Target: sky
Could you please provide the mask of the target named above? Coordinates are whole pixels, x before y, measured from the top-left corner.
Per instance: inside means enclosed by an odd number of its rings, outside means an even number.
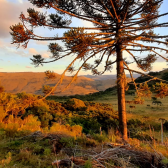
[[[19,16],[22,11],[26,15],[27,8],[31,7],[37,9],[27,0],[0,0],[0,22],[1,20],[0,29],[0,72],[44,72],[47,70],[53,71],[59,74],[61,74],[71,61],[73,58],[73,56],[70,56],[56,62],[47,64],[44,64],[44,66],[35,67],[31,63],[30,59],[33,55],[40,54],[47,59],[52,55],[48,51],[48,46],[49,42],[34,41],[30,41],[26,49],[21,47],[17,49],[16,45],[11,44],[10,26],[19,23]],[[47,28],[38,28],[35,33],[42,36],[52,37],[54,35],[58,34],[58,37],[62,35],[63,31],[59,30],[55,30],[51,31]],[[167,64],[165,60],[159,58],[157,62],[154,63],[152,67],[153,67],[152,71],[159,71],[165,69],[163,68],[168,68]],[[75,19],[73,19],[71,26],[77,26],[81,27],[88,26],[92,26],[90,23]],[[159,10],[161,15],[163,13],[168,12],[168,0],[165,0]],[[162,35],[168,34],[168,28],[156,29],[155,33]],[[108,72],[104,74],[116,74],[116,66],[114,65],[112,72]],[[84,75],[91,74],[89,71],[81,71],[78,75]],[[168,21],[168,16],[160,18],[159,22]],[[136,64],[132,64],[130,68],[137,70]],[[130,56],[124,51],[124,56],[131,60]],[[51,10],[46,12],[50,13],[54,11]],[[167,56],[164,54],[163,52],[163,56]],[[42,10],[44,9],[39,9]]]

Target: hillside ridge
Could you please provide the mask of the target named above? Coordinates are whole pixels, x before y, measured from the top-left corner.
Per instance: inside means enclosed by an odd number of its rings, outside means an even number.
[[[5,72],[0,72],[0,84],[4,87],[6,92],[15,93],[24,92],[36,94],[43,94],[42,91],[42,87],[43,85],[47,85],[54,86],[60,78],[61,75],[57,74],[56,75],[56,79],[52,80],[47,80],[46,76],[45,78],[45,73],[41,72],[15,72],[11,73]],[[65,76],[65,77],[62,84],[58,86],[58,87],[55,92],[55,95],[59,96],[81,94],[79,95],[83,95],[96,92],[105,90],[106,89],[115,85],[115,83],[116,79],[98,80],[91,79],[84,76],[78,76],[76,81],[72,83],[68,89],[61,93],[59,93],[64,87],[68,85],[72,78],[73,77],[67,76]]]

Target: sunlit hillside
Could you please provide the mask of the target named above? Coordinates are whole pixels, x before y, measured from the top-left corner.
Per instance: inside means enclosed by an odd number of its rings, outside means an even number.
[[[24,73],[0,73],[0,79],[1,85],[5,87],[6,92],[16,93],[21,92],[31,93],[36,94],[42,94],[42,87],[43,85],[47,85],[54,86],[59,79],[60,79],[60,75],[56,73],[56,79],[52,80],[47,80],[45,77],[45,73],[44,73],[22,72]],[[72,83],[70,87],[65,91],[61,93],[57,93],[61,91],[64,87],[68,85],[72,78],[73,77],[66,76],[64,79],[62,84],[58,86],[57,91],[56,89],[56,95],[73,95],[77,94],[82,95],[96,92],[107,89],[107,88],[111,87],[116,84],[115,83],[116,79],[98,80],[96,80],[82,76],[79,76],[76,81]]]

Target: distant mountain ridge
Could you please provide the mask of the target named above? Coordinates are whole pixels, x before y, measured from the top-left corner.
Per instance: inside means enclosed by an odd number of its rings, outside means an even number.
[[[116,80],[116,75],[100,75],[96,76],[92,75],[82,75],[88,78],[90,78],[96,80],[101,80],[114,79]],[[141,75],[137,74],[133,74],[134,79],[135,78],[137,78]],[[130,75],[128,74],[125,75],[129,78],[130,78]]]
[[[4,72],[0,72],[0,84],[4,87],[6,92],[16,93],[23,92],[31,93],[36,94],[43,94],[42,91],[42,87],[43,85],[47,85],[54,86],[57,82],[59,79],[61,75],[57,74],[56,75],[56,79],[52,80],[47,80],[44,73],[42,72],[16,72],[10,73]],[[60,96],[67,95],[65,96],[78,94],[79,95],[83,95],[100,91],[106,90],[106,89],[115,85],[116,79],[114,78],[110,78],[109,80],[106,76],[106,79],[101,80],[101,78],[96,80],[95,79],[91,77],[89,78],[85,76],[78,76],[76,81],[73,82],[68,89],[61,93],[57,93],[59,92],[71,81],[72,77],[66,76],[65,77],[62,84],[57,87],[55,94],[56,95]]]

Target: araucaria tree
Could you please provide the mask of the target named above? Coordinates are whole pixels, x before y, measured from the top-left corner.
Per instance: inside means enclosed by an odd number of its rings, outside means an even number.
[[[127,52],[140,69],[144,71],[149,71],[151,68],[151,63],[156,62],[156,56],[159,56],[167,61],[167,58],[160,54],[161,51],[168,53],[168,50],[162,47],[168,45],[168,40],[166,35],[162,36],[154,33],[154,28],[162,28],[168,26],[168,22],[158,23],[157,19],[166,15],[168,15],[168,13],[159,13],[158,10],[163,0],[28,0],[34,5],[39,8],[54,9],[56,13],[48,15],[30,8],[27,10],[28,14],[26,17],[22,12],[20,16],[21,23],[11,26],[12,43],[20,45],[26,48],[28,43],[30,40],[53,41],[48,47],[52,54],[51,60],[47,61],[40,55],[33,55],[32,62],[37,66],[44,63],[54,62],[62,58],[72,55],[76,56],[74,60],[69,64],[63,73],[61,78],[53,89],[55,89],[62,81],[64,76],[67,71],[75,73],[71,82],[73,82],[79,72],[82,68],[86,70],[91,70],[93,74],[98,75],[102,74],[107,71],[111,71],[113,63],[117,65],[117,81],[118,103],[119,126],[123,139],[127,140],[127,127],[126,116],[125,95],[125,91],[127,87],[126,83],[125,70],[128,70],[138,92],[138,86],[134,81],[132,74],[134,72],[139,72],[129,68],[132,62],[128,62],[127,58],[123,56],[123,51]],[[42,37],[33,33],[34,28],[41,27],[47,27],[50,29],[63,29],[65,32],[62,37],[55,36],[51,37]],[[95,27],[71,27],[70,25],[74,18],[75,18],[92,23]],[[82,65],[78,68],[74,68],[74,63],[79,60]],[[62,40],[65,46],[61,46],[55,41]],[[104,68],[101,72],[98,67],[104,63]],[[92,64],[89,61],[90,59],[95,59]],[[143,90],[148,87],[145,84]],[[138,98],[136,102],[142,102]]]

